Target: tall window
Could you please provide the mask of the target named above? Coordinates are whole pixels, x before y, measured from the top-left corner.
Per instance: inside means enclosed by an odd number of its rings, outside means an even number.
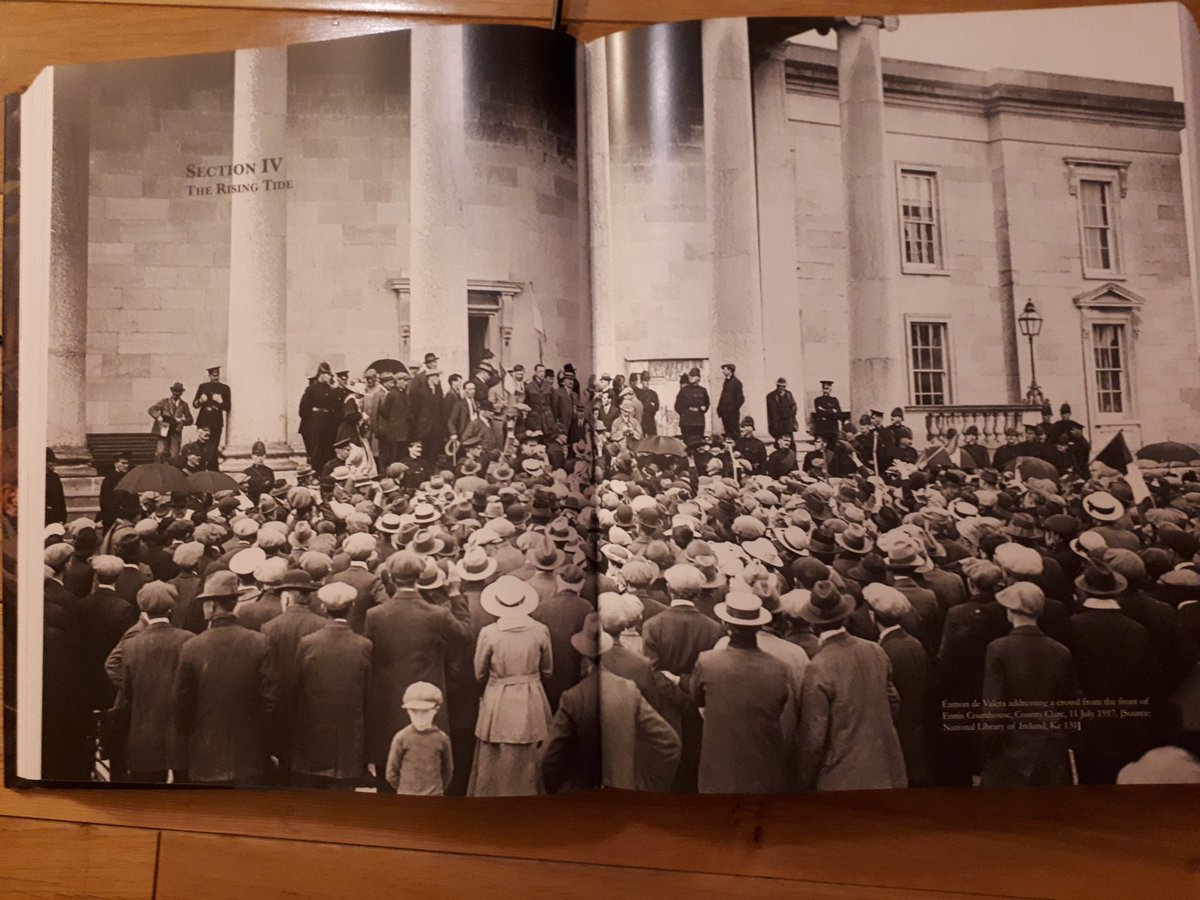
[[[899,183],[903,270],[911,272],[938,270],[943,268],[941,228],[939,213],[937,175],[932,171],[902,168],[899,175]]]
[[[1070,194],[1076,198],[1082,274],[1084,278],[1111,280],[1121,278],[1123,263],[1121,249],[1121,200],[1127,195],[1129,160],[1065,158]]]
[[[1079,183],[1079,196],[1084,263],[1085,270],[1100,272],[1112,272],[1117,270],[1114,209],[1113,204],[1113,183],[1106,180],[1081,179]]]
[[[1106,324],[1092,325],[1096,402],[1096,408],[1101,413],[1124,413],[1126,406],[1126,395],[1127,389],[1125,328],[1123,324]]]
[[[919,406],[939,406],[949,403],[949,380],[947,324],[938,322],[910,322],[910,349],[912,396],[913,404]]]

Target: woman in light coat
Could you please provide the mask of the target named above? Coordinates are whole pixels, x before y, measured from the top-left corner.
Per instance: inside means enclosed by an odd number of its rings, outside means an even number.
[[[467,791],[468,796],[517,796],[543,793],[540,769],[540,756],[549,732],[551,712],[542,681],[552,673],[552,655],[549,629],[528,615],[538,606],[538,595],[524,580],[506,574],[487,586],[480,595],[482,609],[498,618],[482,629],[477,642],[474,663],[476,678],[486,682],[480,704],[476,728],[476,751]]]

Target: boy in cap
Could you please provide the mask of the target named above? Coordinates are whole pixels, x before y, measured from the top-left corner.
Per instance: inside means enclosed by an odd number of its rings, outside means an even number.
[[[453,776],[453,760],[448,736],[434,724],[434,719],[442,704],[443,696],[439,688],[427,682],[416,682],[405,688],[402,704],[411,722],[396,734],[392,740],[387,759],[386,779],[397,794],[432,796],[443,795]]]

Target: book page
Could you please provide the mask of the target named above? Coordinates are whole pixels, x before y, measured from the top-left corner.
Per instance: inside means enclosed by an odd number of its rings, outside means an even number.
[[[663,745],[651,724],[663,719],[681,742],[671,790],[713,794],[933,786],[1095,784],[1198,779],[1197,657],[1200,368],[1196,366],[1197,33],[1186,9],[1168,5],[938,16],[727,19],[661,25],[612,35],[588,44],[595,426],[604,479],[597,485],[601,620],[613,643],[600,662],[619,687],[601,697],[606,739],[622,725],[627,742],[605,771],[633,773]],[[654,707],[658,720],[631,711],[628,686]]]
[[[19,621],[15,633],[19,777],[41,782],[251,785],[479,796],[532,794],[600,783],[595,678],[581,686],[583,654],[598,644],[589,585],[590,431],[577,380],[591,369],[586,177],[576,43],[564,34],[507,26],[431,26],[334,42],[52,69],[21,99]]]

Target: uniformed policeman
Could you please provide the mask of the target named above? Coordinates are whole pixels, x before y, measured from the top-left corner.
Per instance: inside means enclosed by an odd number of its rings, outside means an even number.
[[[221,366],[214,366],[207,369],[209,381],[199,385],[192,405],[198,412],[195,419],[196,427],[207,426],[209,430],[208,450],[206,458],[215,461],[218,449],[222,446],[222,438],[226,423],[226,418],[231,408],[231,388],[220,381]]]
[[[680,387],[674,406],[679,418],[681,436],[686,440],[701,437],[705,434],[705,420],[710,407],[710,400],[707,390],[699,384],[701,373],[699,367],[693,367],[688,374],[688,381]]]
[[[266,463],[266,447],[262,441],[256,441],[253,445],[251,450],[252,464],[245,471],[247,478],[245,485],[245,490],[251,501],[257,504],[262,494],[270,490],[275,481],[275,473]]]
[[[834,382],[829,380],[821,380],[822,394],[814,398],[814,410],[812,416],[812,432],[814,436],[821,438],[832,444],[837,442],[841,421],[843,417],[839,399],[833,396],[831,390]]]

